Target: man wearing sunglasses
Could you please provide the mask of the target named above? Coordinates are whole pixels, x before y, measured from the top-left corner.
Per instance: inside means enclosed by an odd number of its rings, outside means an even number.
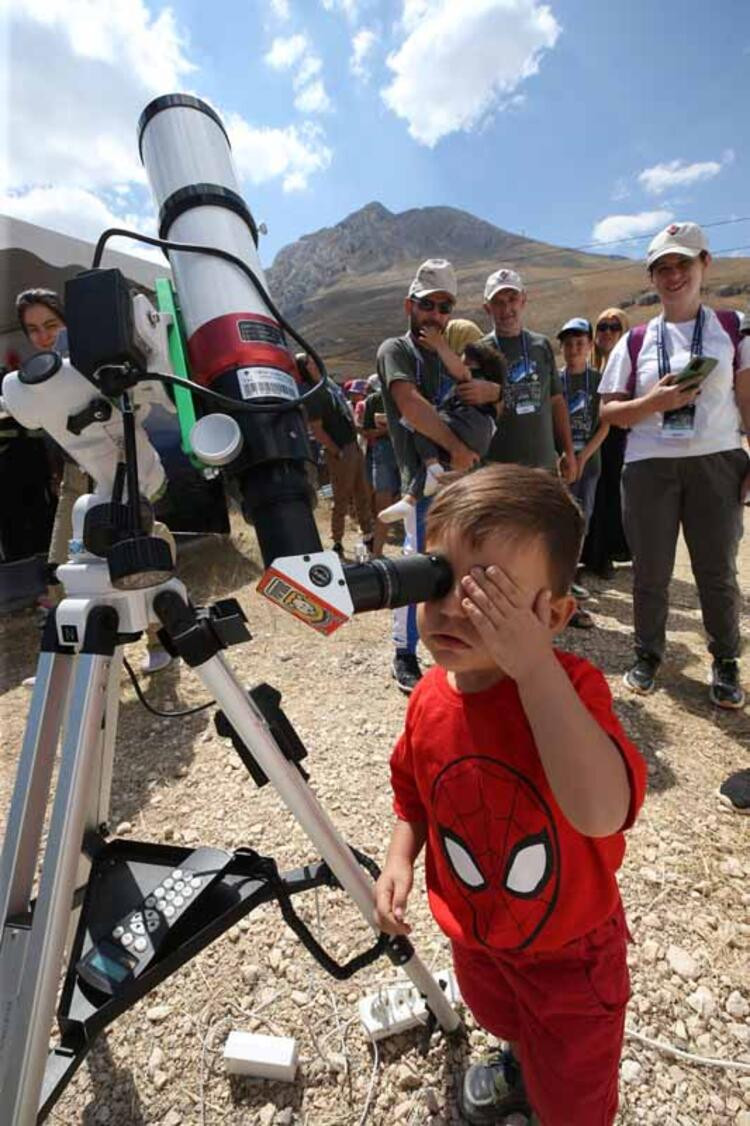
[[[525,330],[523,323],[527,294],[520,275],[510,268],[500,268],[488,277],[484,292],[484,309],[493,320],[493,331],[483,339],[504,354],[508,365],[503,412],[488,455],[490,461],[513,463],[556,471],[558,466],[565,482],[571,485],[577,478],[577,468],[569,417],[560,378],[551,344],[545,336]]]
[[[457,280],[453,266],[446,259],[428,259],[419,268],[409,288],[403,307],[409,322],[405,335],[384,340],[377,352],[377,366],[389,431],[404,487],[413,480],[420,467],[420,459],[415,446],[414,433],[422,434],[447,451],[454,470],[467,470],[477,461],[477,455],[459,440],[441,419],[437,411],[441,402],[455,386],[442,359],[450,352],[443,334],[454,309],[457,295]],[[422,675],[416,655],[418,639],[415,607],[411,606],[394,611],[393,636],[396,649],[392,672],[403,692],[410,693]],[[404,554],[424,549],[424,522],[430,498],[421,498],[405,522]],[[491,384],[489,393],[496,395],[497,388]]]

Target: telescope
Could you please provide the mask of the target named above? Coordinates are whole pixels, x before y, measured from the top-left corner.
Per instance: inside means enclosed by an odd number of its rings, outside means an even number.
[[[425,1000],[432,1025],[455,1032],[460,1022],[446,996],[405,937],[379,934],[372,909],[376,863],[343,840],[307,784],[305,748],[282,709],[280,693],[266,684],[245,690],[224,657],[224,650],[249,639],[243,611],[233,598],[196,609],[175,573],[171,549],[154,524],[152,505],[164,483],[164,470],[141,424],[153,401],[177,411],[185,453],[209,476],[220,472],[256,532],[265,570],[257,588],[266,598],[322,634],[330,634],[358,611],[394,607],[441,596],[451,588],[451,570],[444,558],[422,555],[344,565],[335,551],[323,551],[314,516],[315,492],[304,408],[311,395],[327,394],[325,363],[273,304],[258,258],[256,224],[239,190],[226,131],[214,108],[187,94],[158,97],[141,114],[137,141],[158,209],[158,239],[118,229],[103,232],[91,267],[65,284],[69,358],[54,350],[38,354],[3,380],[3,404],[25,427],[45,429],[93,479],[93,491],[75,502],[69,559],[56,571],[66,593],[45,627],[0,863],[0,1103],[4,1126],[28,1126],[44,1121],[100,1031],[252,909],[273,900],[310,954],[332,975],[344,979],[384,954],[404,971]],[[167,650],[183,659],[211,693],[217,733],[231,742],[258,787],[270,783],[320,852],[321,860],[285,874],[253,847],[228,851],[109,839],[108,818],[123,647],[154,623]],[[375,934],[373,946],[341,966],[323,949],[293,909],[292,896],[319,886],[343,887]],[[131,291],[120,272],[99,265],[108,239],[123,234],[165,249],[175,282],[158,281],[155,304]],[[324,377],[320,385],[304,391],[288,338],[312,357]],[[33,894],[47,804],[51,810],[37,896]],[[57,1042],[49,1046],[60,983]],[[59,741],[58,780],[52,776]]]

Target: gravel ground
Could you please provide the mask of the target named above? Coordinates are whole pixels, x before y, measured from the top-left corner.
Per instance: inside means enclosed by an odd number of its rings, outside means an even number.
[[[568,631],[563,644],[599,663],[608,676],[622,721],[649,761],[649,795],[630,841],[620,880],[634,942],[630,951],[633,991],[628,1024],[632,1031],[696,1055],[746,1063],[744,1070],[702,1066],[655,1049],[630,1035],[623,1051],[620,1124],[750,1126],[750,820],[723,811],[714,794],[725,775],[749,762],[750,716],[715,712],[706,701],[708,668],[695,596],[683,552],[673,580],[669,654],[658,693],[644,701],[625,692],[619,675],[630,654],[630,568],[621,567],[612,583],[591,582],[597,629],[587,634]],[[452,1044],[436,1035],[426,1059],[419,1055],[416,1032],[381,1042],[378,1058],[356,1016],[358,998],[395,974],[385,959],[341,985],[327,978],[284,926],[276,907],[257,910],[116,1022],[96,1045],[50,1117],[54,1123],[119,1126],[218,1126],[222,1124],[341,1126],[459,1122],[454,1106],[457,1077],[466,1060],[486,1046],[487,1038],[467,1017],[467,1036]],[[254,593],[250,533],[241,533],[238,551],[226,545],[197,547],[181,566],[196,598],[236,592],[248,616],[254,641],[231,651],[231,662],[245,683],[268,681],[283,690],[285,710],[308,746],[312,787],[348,841],[382,862],[391,820],[387,762],[404,714],[405,700],[389,678],[389,626],[385,614],[362,615],[326,641],[272,608]],[[275,856],[283,870],[315,858],[312,847],[270,787],[258,792],[231,747],[217,738],[208,712],[179,722],[156,719],[143,709],[124,679],[111,825],[132,838],[226,847],[251,846]],[[3,658],[0,703],[0,810],[7,807],[29,696],[20,681],[33,672],[37,637],[31,612],[0,619]],[[220,1052],[231,1028],[297,1037],[301,1064],[294,1084],[232,1079],[224,1071]],[[369,944],[369,931],[343,894],[322,891],[297,898],[296,907],[341,960]],[[164,709],[202,701],[204,689],[185,668],[165,672],[148,687],[148,699]],[[411,913],[419,955],[435,970],[448,965],[448,949],[416,888]],[[742,562],[745,590],[750,579],[747,542]]]

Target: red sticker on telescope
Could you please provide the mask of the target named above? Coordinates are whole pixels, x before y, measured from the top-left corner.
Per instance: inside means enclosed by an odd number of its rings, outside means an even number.
[[[347,621],[347,616],[322,599],[314,596],[312,592],[296,583],[290,578],[271,567],[265,572],[257,586],[258,592],[264,595],[267,599],[324,635],[329,635]]]

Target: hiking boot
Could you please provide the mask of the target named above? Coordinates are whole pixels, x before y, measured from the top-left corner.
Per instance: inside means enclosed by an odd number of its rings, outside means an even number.
[[[416,654],[408,652],[397,652],[394,658],[392,668],[392,674],[401,690],[406,694],[411,694],[421,678],[422,674]]]
[[[466,1121],[477,1126],[487,1123],[497,1123],[514,1114],[531,1115],[531,1109],[527,1100],[519,1065],[512,1053],[506,1050],[493,1053],[468,1068],[464,1075],[461,1090],[461,1113]]]
[[[644,695],[651,693],[655,686],[655,679],[660,661],[654,656],[647,654],[637,655],[635,662],[623,676],[625,685],[633,692]]]
[[[585,587],[575,582],[571,584],[570,590],[571,594],[575,597],[578,602],[587,601],[591,596],[591,592]]]
[[[734,812],[750,816],[750,769],[745,769],[736,772],[725,779],[719,788],[718,795],[721,802],[729,809]]]
[[[716,706],[727,709],[738,709],[743,707],[745,703],[745,693],[740,683],[739,674],[739,661],[735,659],[714,659],[712,667],[712,676],[709,691],[709,698]]]

